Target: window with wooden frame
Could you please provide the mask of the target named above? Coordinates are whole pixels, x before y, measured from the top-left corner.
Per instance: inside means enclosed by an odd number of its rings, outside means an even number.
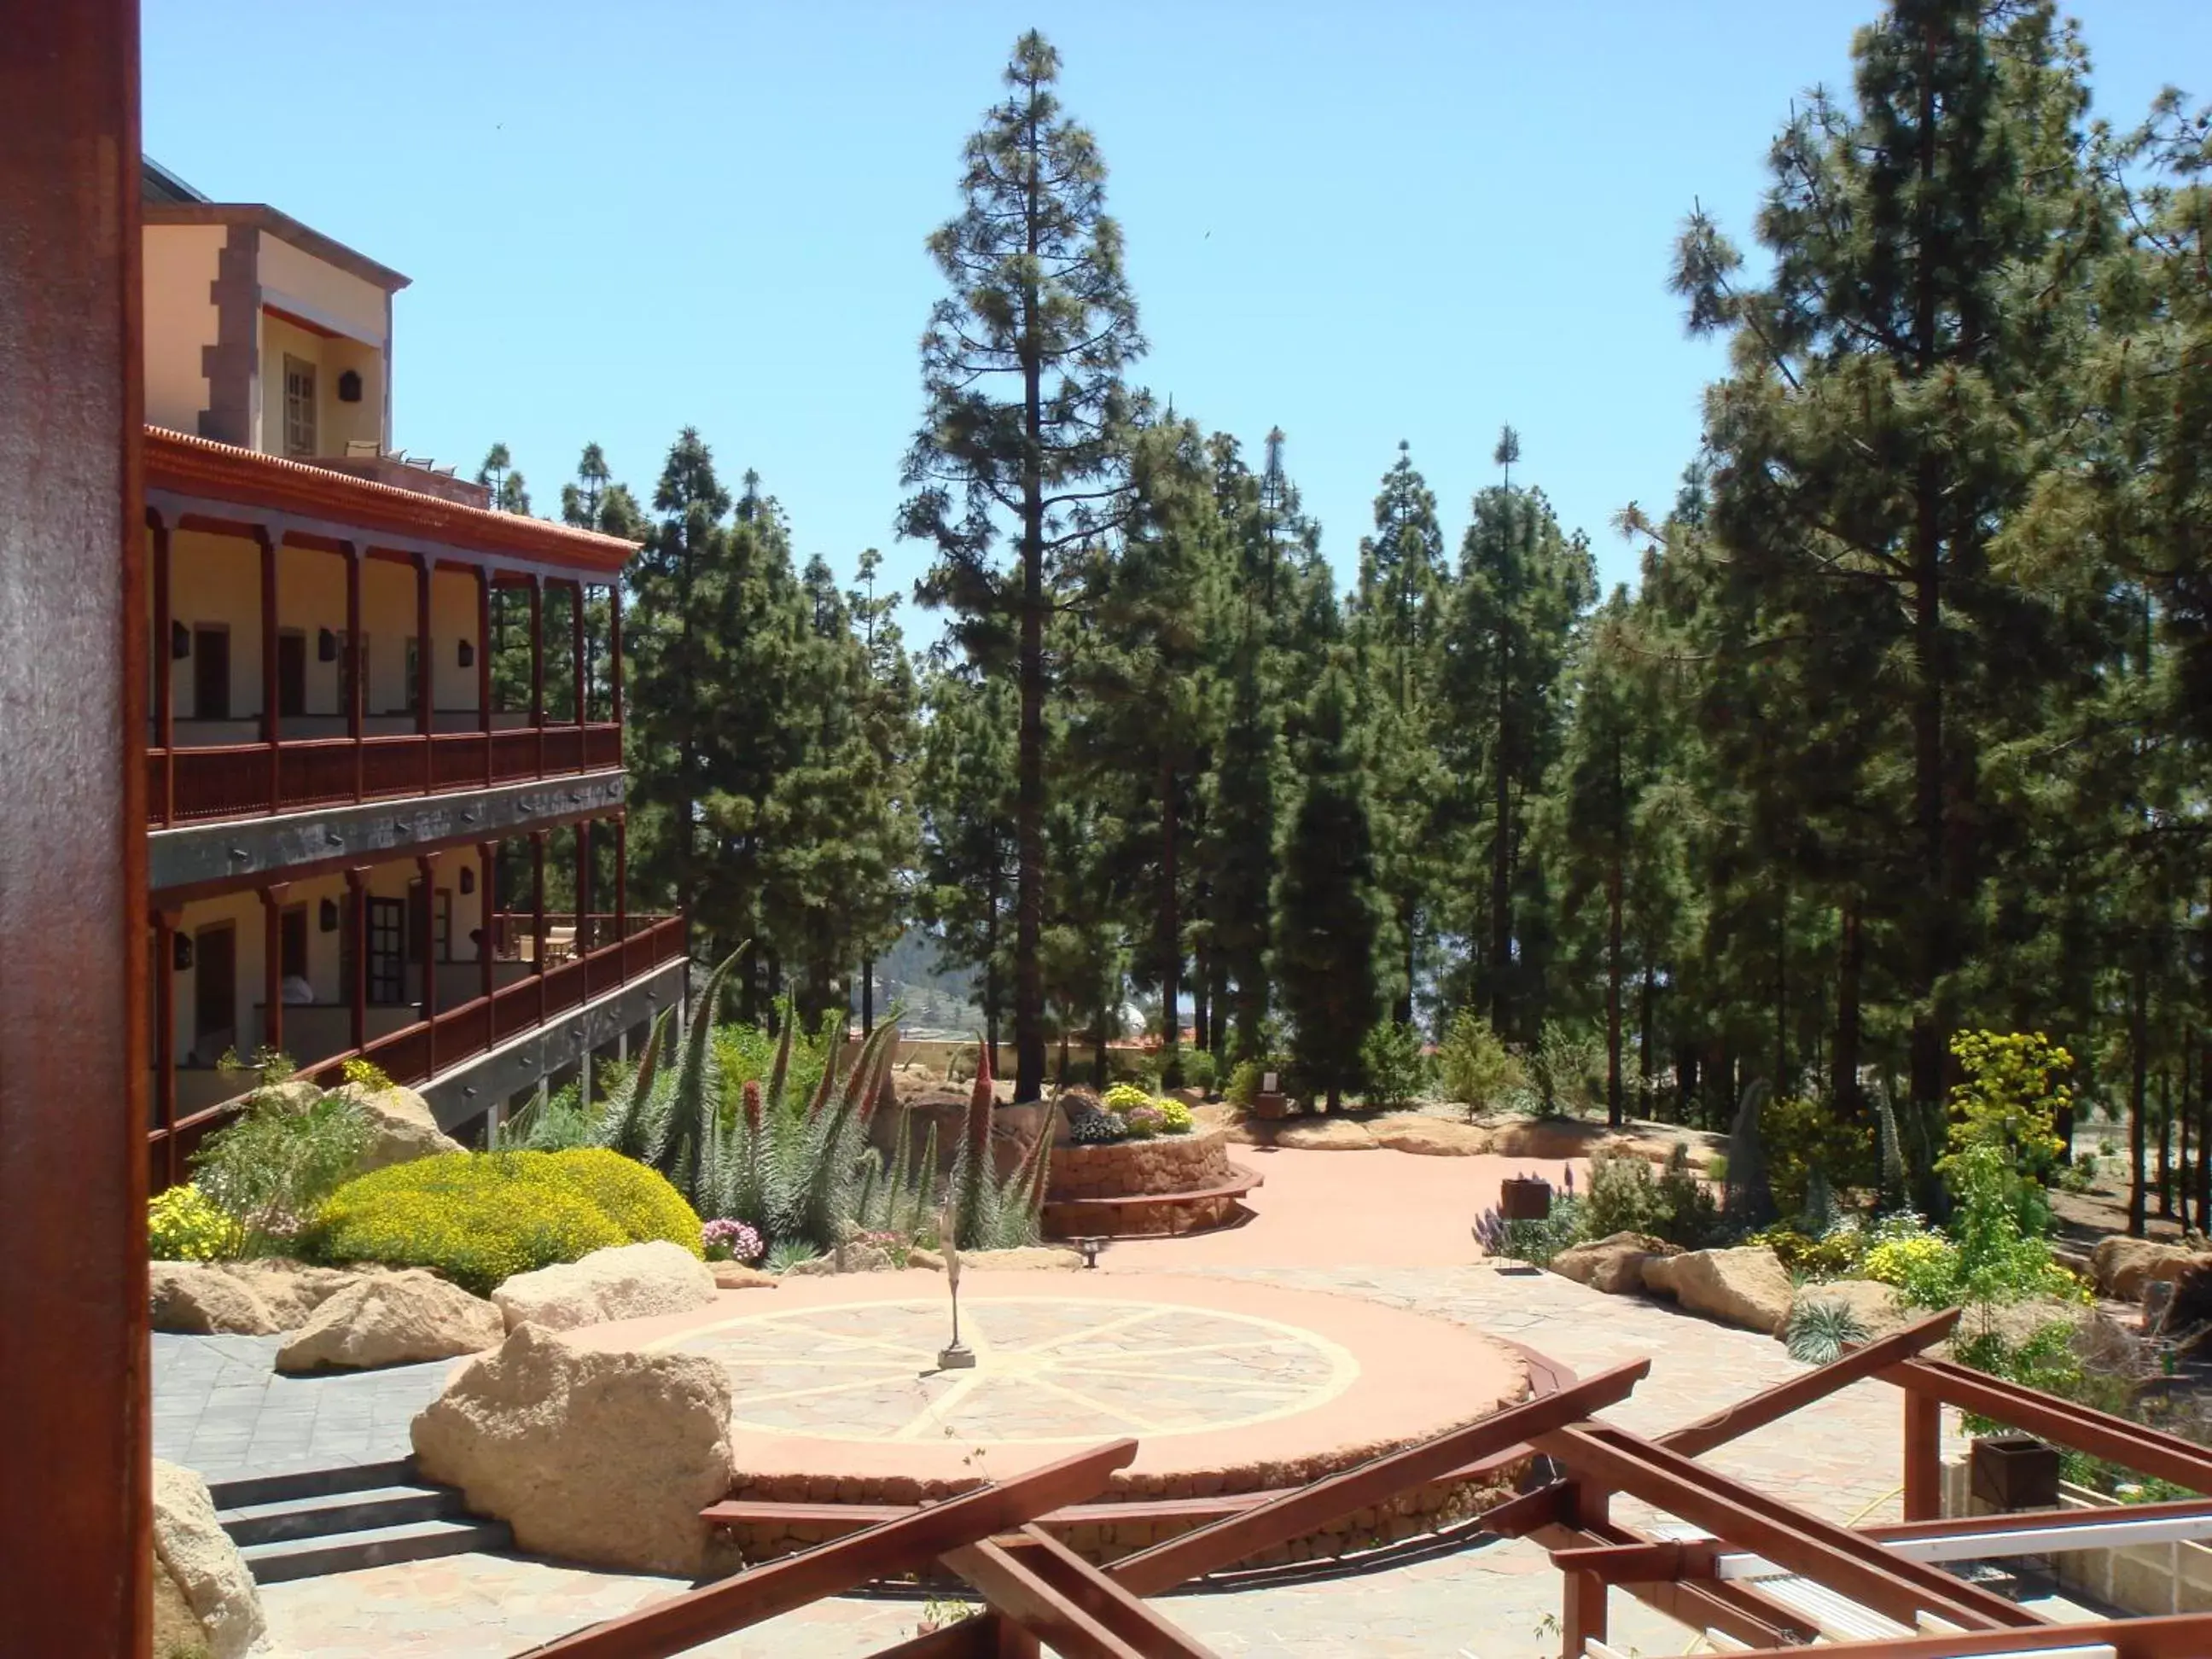
[[[283,359],[284,386],[284,452],[287,455],[313,457],[318,451],[316,365],[287,353]]]

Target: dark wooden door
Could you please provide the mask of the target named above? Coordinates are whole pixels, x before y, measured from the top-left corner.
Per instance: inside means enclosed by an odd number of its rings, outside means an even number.
[[[230,640],[227,629],[199,628],[193,632],[193,716],[200,720],[226,720],[230,718]]]
[[[392,1006],[405,1001],[404,989],[406,910],[404,901],[389,897],[371,897],[368,901],[368,1000],[374,1005]]]
[[[277,641],[278,711],[283,719],[304,716],[306,698],[306,637],[297,633],[280,635]]]
[[[234,1046],[236,1039],[236,960],[234,928],[229,925],[200,930],[194,938],[195,1047],[211,1038],[222,1038]]]

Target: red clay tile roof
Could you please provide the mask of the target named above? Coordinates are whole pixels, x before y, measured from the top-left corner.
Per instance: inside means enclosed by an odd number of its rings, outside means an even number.
[[[144,450],[146,486],[268,511],[311,516],[361,529],[372,542],[377,531],[441,542],[467,550],[504,554],[611,575],[622,570],[635,544],[597,532],[522,515],[492,511],[161,428],[147,427]]]

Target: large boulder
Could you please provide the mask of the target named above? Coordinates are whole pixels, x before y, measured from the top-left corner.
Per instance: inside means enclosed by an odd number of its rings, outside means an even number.
[[[523,1550],[606,1567],[691,1577],[703,1571],[710,1533],[699,1511],[730,1492],[735,1468],[728,1431],[732,1401],[726,1370],[702,1355],[584,1350],[527,1322],[514,1330],[501,1347],[462,1368],[441,1396],[415,1418],[411,1437],[418,1469],[426,1478],[461,1487],[469,1510],[508,1520]]]
[[[231,1659],[264,1649],[265,1623],[254,1581],[239,1550],[222,1528],[206,1482],[196,1472],[156,1459],[152,1462],[153,1543],[155,1559],[156,1614],[173,1632],[179,1622],[175,1601],[163,1593],[163,1578],[184,1603],[211,1659]]]
[[[1549,1261],[1550,1271],[1608,1294],[1631,1294],[1644,1288],[1646,1264],[1651,1260],[1681,1254],[1680,1248],[1653,1237],[1624,1231],[1558,1253]]]
[[[775,1277],[755,1267],[734,1261],[706,1262],[716,1291],[735,1291],[756,1288],[775,1288],[778,1282]]]
[[[276,1370],[294,1375],[331,1369],[363,1369],[429,1361],[477,1352],[498,1345],[506,1333],[499,1309],[427,1271],[414,1270],[367,1278],[327,1299],[277,1353]]]
[[[595,1250],[574,1261],[512,1276],[495,1288],[493,1297],[510,1331],[527,1322],[552,1331],[601,1322],[687,1311],[710,1304],[716,1289],[714,1273],[708,1265],[674,1243],[660,1240]]]
[[[426,1100],[414,1091],[395,1085],[376,1091],[357,1084],[347,1084],[334,1092],[353,1101],[368,1120],[372,1138],[355,1167],[359,1174],[436,1154],[465,1150],[460,1143],[442,1133]]]
[[[1926,1316],[1928,1310],[1906,1308],[1899,1300],[1893,1287],[1874,1280],[1844,1279],[1806,1286],[1792,1299],[1791,1316],[1802,1306],[1826,1304],[1844,1305],[1855,1316],[1869,1340],[1882,1338]]]
[[[1673,1295],[1682,1307],[1725,1323],[1772,1335],[1781,1331],[1795,1293],[1787,1271],[1771,1248],[1755,1246],[1692,1252],[1673,1257],[1653,1257],[1644,1263],[1644,1285]]]
[[[2183,1269],[2208,1257],[2181,1245],[2114,1236],[2100,1241],[2091,1257],[2091,1271],[2099,1293],[2115,1299],[2141,1302],[2150,1283],[2177,1279]]]
[[[149,1263],[152,1328],[161,1332],[197,1334],[264,1335],[285,1329],[253,1287],[228,1268],[229,1264],[156,1261]]]
[[[1247,1117],[1227,1132],[1230,1139],[1244,1144],[1299,1150],[1376,1150],[1380,1144],[1365,1126],[1346,1118],[1326,1116],[1270,1120]]]
[[[271,1314],[278,1331],[295,1329],[305,1324],[329,1298],[362,1282],[366,1278],[386,1276],[395,1270],[375,1265],[341,1268],[308,1265],[289,1258],[272,1257],[240,1261],[223,1264],[223,1270],[248,1287]]]

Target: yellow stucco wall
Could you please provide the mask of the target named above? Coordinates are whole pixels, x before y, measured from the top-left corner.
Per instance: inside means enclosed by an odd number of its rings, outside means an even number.
[[[144,332],[145,418],[150,423],[185,433],[198,433],[199,414],[207,405],[209,387],[201,350],[217,340],[218,314],[210,293],[228,229],[220,225],[149,226],[143,231],[143,308]]]
[[[337,328],[381,351],[386,344],[386,295],[381,288],[299,249],[265,230],[259,234],[257,265],[264,302],[294,310],[324,325]]]
[[[380,352],[347,338],[317,336],[265,311],[261,315],[260,362],[262,426],[260,448],[269,453],[285,454],[285,361],[288,356],[312,363],[316,369],[316,457],[343,457],[349,441],[374,441],[383,447],[383,361]],[[349,368],[362,374],[363,386],[359,401],[342,402],[337,395],[338,378]]]

